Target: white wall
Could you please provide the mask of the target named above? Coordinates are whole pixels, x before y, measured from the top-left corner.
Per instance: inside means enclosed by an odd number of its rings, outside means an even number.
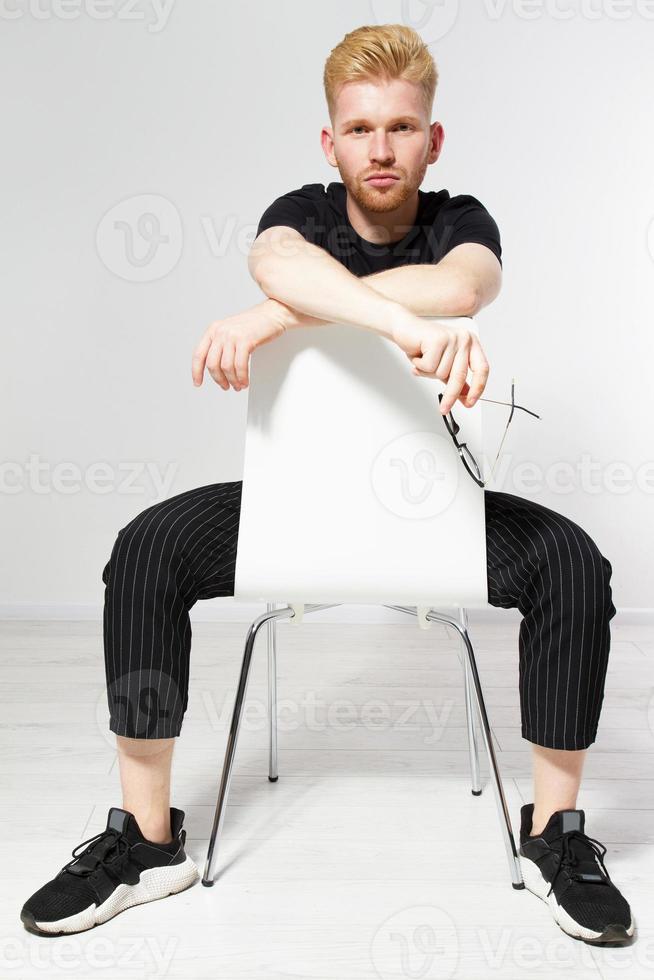
[[[116,4],[102,20],[89,0],[66,6],[17,0],[0,13],[3,140],[2,168],[3,384],[5,431],[2,454],[3,607],[5,614],[64,613],[102,605],[101,574],[118,528],[155,500],[201,484],[241,478],[247,391],[225,393],[209,379],[196,391],[190,379],[190,353],[207,324],[261,299],[245,268],[248,242],[262,211],[275,196],[303,183],[339,179],[322,155],[318,134],[327,117],[321,83],[324,60],[345,32],[361,24],[397,20],[414,8],[397,0],[335,4],[272,0],[233,3]],[[654,3],[565,0],[520,3],[415,4],[441,74],[434,114],[445,126],[445,147],[422,187],[477,195],[495,216],[503,236],[504,292],[477,320],[491,368],[486,395],[504,399],[515,374],[517,399],[544,416],[540,422],[518,414],[505,447],[509,471],[494,488],[527,496],[570,516],[588,530],[614,566],[614,599],[619,609],[652,607],[650,579],[654,540],[653,381],[654,180],[652,119]],[[497,448],[505,410],[490,405],[485,414],[488,453]],[[152,229],[136,222],[154,212],[165,240],[151,249]],[[561,463],[572,465],[565,493],[551,483]],[[574,469],[585,457],[597,465],[589,479]],[[520,466],[535,463],[536,479],[520,483]],[[96,463],[106,464],[104,483],[97,480]]]

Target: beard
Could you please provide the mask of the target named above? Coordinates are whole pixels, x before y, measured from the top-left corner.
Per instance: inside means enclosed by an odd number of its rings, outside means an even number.
[[[365,177],[351,177],[343,172],[337,159],[337,164],[341,178],[348,192],[356,202],[363,210],[374,213],[385,213],[393,211],[414,195],[422,183],[428,166],[427,154],[418,169],[409,173],[398,167],[386,168],[391,172],[399,175],[399,179],[392,184],[385,188],[378,188],[367,183]],[[378,172],[383,172],[384,168],[380,168]],[[371,171],[367,171],[367,177]]]

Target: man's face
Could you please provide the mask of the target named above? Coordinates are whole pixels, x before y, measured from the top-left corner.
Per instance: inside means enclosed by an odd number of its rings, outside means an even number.
[[[438,158],[444,135],[440,122],[430,123],[423,102],[422,91],[416,83],[396,79],[391,81],[347,82],[338,93],[332,129],[324,128],[321,135],[323,148],[330,163],[337,167],[348,192],[361,207],[371,212],[388,212],[397,208],[414,194],[422,183],[428,165]],[[393,179],[384,184],[371,182],[369,178],[378,173],[393,175]]]

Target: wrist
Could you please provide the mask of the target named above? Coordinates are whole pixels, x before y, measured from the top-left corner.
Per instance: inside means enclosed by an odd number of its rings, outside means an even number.
[[[324,322],[318,318],[300,312],[275,299],[269,298],[262,303],[265,309],[284,330],[310,325],[318,324]]]
[[[292,310],[273,298],[268,298],[261,303],[261,307],[281,329],[285,330],[292,326]]]
[[[397,333],[406,329],[409,325],[415,326],[415,315],[409,310],[401,304],[392,302],[388,318],[388,333],[386,334],[390,340],[396,341]]]

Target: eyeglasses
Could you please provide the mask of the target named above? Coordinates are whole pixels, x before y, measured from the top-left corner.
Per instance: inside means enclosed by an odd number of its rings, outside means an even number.
[[[464,465],[467,471],[475,482],[481,487],[485,487],[493,477],[494,470],[500,455],[506,434],[516,408],[524,411],[538,419],[542,417],[522,406],[515,404],[514,397],[515,379],[512,379],[511,388],[511,402],[509,403],[486,398],[479,398],[478,400],[509,406],[511,409],[497,454],[491,470],[491,475],[489,481],[484,481],[479,467],[473,455],[465,443],[459,442],[457,438],[460,427],[453,417],[451,411],[442,416],[447,429],[451,436]],[[441,403],[443,396],[442,392],[438,394],[439,405]]]

